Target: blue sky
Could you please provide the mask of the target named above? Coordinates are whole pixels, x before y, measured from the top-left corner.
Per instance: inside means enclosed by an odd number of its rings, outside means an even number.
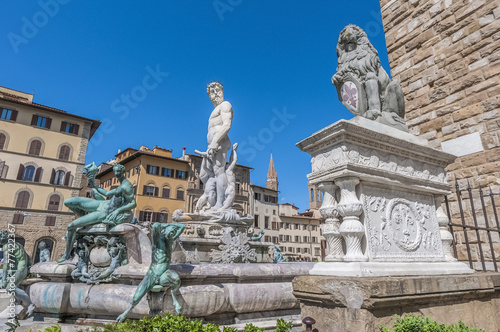
[[[350,22],[365,29],[372,43],[378,51],[384,68],[389,70],[379,2],[374,0],[331,1],[268,1],[252,0],[146,1],[6,0],[2,3],[2,20],[0,35],[3,63],[0,67],[0,85],[33,94],[36,102],[104,122],[92,140],[86,162],[94,160],[98,163],[111,159],[121,148],[142,146],[172,148],[174,157],[181,156],[184,145],[191,154],[196,149],[205,151],[208,119],[213,107],[206,94],[206,84],[216,79],[224,84],[225,98],[233,104],[234,117],[229,139],[240,144],[238,162],[252,167],[251,182],[264,186],[271,152],[274,159],[280,185],[280,202],[295,203],[303,211],[308,208],[307,183],[306,175],[311,172],[309,155],[295,147],[295,143],[339,119],[353,117],[339,101],[330,80],[337,68],[335,49],[339,32]]]

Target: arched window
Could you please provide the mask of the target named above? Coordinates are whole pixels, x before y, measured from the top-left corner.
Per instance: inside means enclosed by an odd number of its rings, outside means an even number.
[[[52,194],[49,199],[48,210],[53,211],[57,211],[59,210],[60,200],[60,196],[57,194]]]
[[[64,185],[65,172],[62,170],[58,170],[60,171],[56,171],[53,184],[58,185]]]
[[[165,185],[164,187],[163,185],[162,192],[162,198],[170,198],[170,187],[169,187]]]
[[[184,200],[184,192],[183,188],[178,188],[177,191],[176,198],[180,200]]]
[[[0,133],[0,150],[3,150],[5,145],[6,139],[6,135],[2,133]]]
[[[22,180],[25,181],[33,181],[34,176],[35,172],[35,167],[33,166],[27,166],[24,171],[24,174]]]
[[[27,191],[22,191],[18,193],[18,197],[17,198],[15,207],[18,208],[24,209],[28,208],[28,205],[30,197],[30,193]]]
[[[39,156],[41,151],[42,145],[41,141],[37,140],[32,140],[34,141],[31,141],[29,150],[28,154],[33,155]]]
[[[64,145],[60,147],[60,151],[59,154],[58,159],[67,161],[69,160],[70,152],[70,147],[66,145]]]

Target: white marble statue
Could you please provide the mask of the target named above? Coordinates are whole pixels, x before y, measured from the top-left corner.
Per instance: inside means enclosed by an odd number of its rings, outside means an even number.
[[[197,202],[195,209],[195,213],[185,213],[181,210],[176,211],[173,215],[174,220],[178,222],[189,221],[234,222],[251,222],[253,217],[249,216],[240,217],[233,208],[236,192],[235,187],[236,181],[234,171],[237,161],[237,153],[238,143],[231,145],[228,133],[231,128],[233,116],[233,112],[231,104],[224,100],[224,92],[221,82],[212,82],[207,87],[207,93],[215,108],[213,110],[209,118],[207,140],[208,146],[206,152],[194,151],[203,158],[200,171],[200,179],[204,185],[204,192]],[[230,159],[227,163],[228,152],[231,148]]]
[[[45,241],[41,241],[38,245],[39,253],[39,262],[49,262],[50,260],[50,251],[46,246],[46,245]]]

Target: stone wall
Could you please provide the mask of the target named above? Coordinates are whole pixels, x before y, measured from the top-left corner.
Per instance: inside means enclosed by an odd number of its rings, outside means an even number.
[[[457,178],[460,190],[465,190],[469,182],[472,189],[474,205],[480,226],[485,224],[479,193],[479,187],[498,194],[500,190],[500,72],[500,0],[412,0],[408,1],[380,0],[392,78],[400,81],[405,94],[406,108],[406,119],[411,133],[421,136],[429,140],[432,147],[446,151],[454,150],[462,154],[447,170],[450,184]],[[460,214],[455,194],[449,196],[453,222],[459,222]],[[479,258],[476,232],[468,232],[473,258]],[[464,208],[467,222],[473,224],[471,204],[466,202]],[[466,259],[465,246],[458,246],[459,259]],[[485,202],[492,225],[493,216],[490,202],[487,198]],[[462,232],[454,234],[458,244],[463,243],[465,237]],[[491,250],[486,244],[483,249],[485,257],[491,259]],[[482,243],[487,239],[487,234],[481,231],[480,236]],[[498,235],[492,239],[498,242]],[[500,199],[497,194],[497,204]]]

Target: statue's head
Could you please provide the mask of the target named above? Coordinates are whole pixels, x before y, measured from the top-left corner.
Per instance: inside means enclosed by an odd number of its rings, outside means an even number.
[[[40,243],[39,241],[38,247],[41,251],[42,250],[46,248],[46,244],[45,241],[41,241]]]
[[[207,93],[214,106],[218,106],[220,104],[224,101],[224,95],[222,83],[214,81],[207,85]]]
[[[370,42],[365,31],[356,25],[348,24],[341,32],[338,39],[337,49],[336,47],[338,62],[338,70],[346,67],[353,68],[360,73],[360,76],[364,76],[368,72],[373,72],[378,73],[378,69],[380,66],[380,62],[377,51]]]
[[[113,165],[113,170],[116,177],[118,178],[123,177],[123,176],[125,172],[125,166],[121,165],[123,164],[115,163],[114,167]]]
[[[2,246],[8,243],[9,237],[9,233],[6,231],[0,231],[0,245]]]

